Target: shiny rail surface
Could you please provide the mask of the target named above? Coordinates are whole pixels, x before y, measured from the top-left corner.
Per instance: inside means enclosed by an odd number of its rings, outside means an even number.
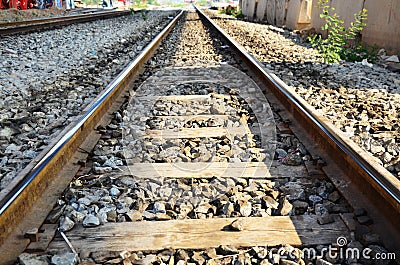
[[[391,223],[399,236],[400,232],[398,225],[400,222],[400,181],[382,166],[368,153],[356,145],[352,140],[347,137],[327,119],[317,112],[304,100],[296,94],[281,80],[277,76],[270,72],[255,59],[239,44],[227,34],[214,22],[208,17],[197,7],[195,7],[200,16],[218,32],[246,63],[279,101],[291,114],[294,118],[322,150],[329,154],[331,159],[342,171],[357,187],[367,198],[375,210],[378,209],[383,213],[387,222]],[[352,198],[345,198],[350,201]],[[382,226],[382,231],[386,228]]]
[[[0,255],[4,247],[3,243],[7,241],[9,236],[18,225],[26,216],[26,214],[41,196],[46,189],[51,183],[56,180],[57,175],[71,159],[75,152],[79,150],[80,146],[94,129],[99,121],[106,115],[114,102],[123,93],[155,51],[160,43],[168,34],[182,15],[182,10],[157,36],[143,51],[135,60],[131,63],[117,76],[85,111],[76,123],[68,127],[62,132],[60,137],[44,152],[23,171],[19,175],[16,179],[20,180],[16,183],[12,182],[9,188],[1,191],[0,196]],[[49,206],[51,211],[52,205]]]
[[[47,28],[49,28],[76,23],[81,23],[95,20],[115,17],[127,15],[132,12],[129,10],[125,10],[119,11],[114,10],[110,11],[104,11],[92,13],[79,14],[59,17],[44,18],[24,21],[20,21],[5,23],[0,23],[0,35],[8,35],[20,33],[23,33],[40,30]]]

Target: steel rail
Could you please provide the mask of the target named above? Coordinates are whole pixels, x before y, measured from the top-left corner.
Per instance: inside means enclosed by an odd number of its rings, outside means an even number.
[[[372,187],[360,187],[366,193],[376,191],[380,198],[372,198],[372,201],[380,206],[384,207],[389,220],[395,224],[400,221],[400,182],[393,175],[380,165],[373,162],[374,158],[369,154],[359,148],[352,140],[344,138],[342,133],[336,128],[325,118],[317,114],[315,110],[306,102],[293,92],[291,92],[289,87],[279,78],[264,67],[239,44],[232,38],[211,19],[200,10],[199,8],[195,7],[200,16],[216,29],[216,30],[258,75],[280,102],[303,121],[302,128],[309,129],[314,125],[313,132],[308,132],[314,138],[318,139],[322,149],[332,152],[341,157],[336,157],[332,160],[336,162],[341,166],[349,170],[348,175],[356,174],[356,176],[349,176],[355,182],[361,181],[356,177],[362,177]],[[384,202],[380,201],[382,198]]]
[[[50,28],[58,26],[76,23],[81,23],[101,19],[127,15],[132,12],[128,10],[124,10],[122,11],[105,11],[87,14],[79,14],[66,16],[46,18],[36,19],[32,20],[3,23],[0,24],[0,35],[7,35],[19,33],[35,31],[46,28]]]
[[[21,176],[21,180],[13,187],[9,187],[10,191],[0,199],[0,228],[1,234],[0,248],[7,237],[7,232],[11,234],[10,223],[15,227],[23,219],[26,209],[34,205],[35,201],[35,197],[27,194],[27,189],[36,191],[36,188],[45,189],[46,184],[38,182],[38,175],[47,184],[57,177],[57,173],[70,161],[72,155],[65,159],[64,151],[68,151],[69,154],[78,150],[82,140],[77,138],[82,138],[81,134],[86,135],[83,132],[91,131],[95,126],[94,121],[100,120],[105,111],[104,109],[109,109],[113,99],[120,95],[127,85],[131,83],[143,65],[152,55],[160,43],[168,34],[185,11],[181,11],[144,49],[141,54],[132,61],[105,89],[90,106],[86,107],[86,112],[81,116],[77,122],[64,130],[61,138],[48,148],[48,152],[39,155],[40,159],[36,164],[32,166],[28,174]],[[53,172],[56,168],[58,172]],[[73,148],[72,152],[68,150]],[[16,213],[13,211],[21,211]]]

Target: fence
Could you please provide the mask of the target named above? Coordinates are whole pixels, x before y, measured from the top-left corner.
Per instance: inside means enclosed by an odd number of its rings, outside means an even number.
[[[390,53],[400,54],[400,0],[330,0],[329,4],[335,8],[339,16],[345,21],[345,25],[349,26],[354,19],[354,14],[366,7],[368,15],[367,25],[362,32],[362,40],[365,44],[382,46]],[[315,6],[318,0],[242,0],[241,4],[242,12],[248,19],[267,23],[278,26],[286,26],[291,29],[297,29],[314,28],[319,31],[324,22],[319,18],[320,10]]]

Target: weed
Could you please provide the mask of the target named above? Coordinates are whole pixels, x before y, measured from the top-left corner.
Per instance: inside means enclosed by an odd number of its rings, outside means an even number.
[[[309,37],[308,38],[313,47],[318,49],[326,62],[336,62],[342,59],[351,61],[364,59],[367,54],[369,55],[368,50],[363,48],[360,43],[360,33],[366,25],[367,15],[367,10],[364,9],[354,15],[355,21],[351,23],[350,27],[347,30],[344,25],[344,22],[335,11],[335,8],[328,5],[328,0],[319,0],[317,6],[319,8],[323,10],[320,16],[325,22],[321,29],[323,30],[327,30],[327,38],[323,39],[321,35],[315,34]]]
[[[244,15],[243,15],[241,10],[237,8],[233,7],[229,5],[230,6],[228,6],[221,11],[221,13],[225,13],[223,14],[234,16],[234,17],[239,19],[244,18]]]
[[[141,13],[141,18],[142,16],[143,20],[147,20],[147,11],[142,9],[140,13]]]

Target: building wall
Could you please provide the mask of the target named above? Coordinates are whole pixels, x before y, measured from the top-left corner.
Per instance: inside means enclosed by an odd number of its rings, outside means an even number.
[[[256,0],[242,0],[241,5],[242,12],[247,18],[251,20],[256,19],[254,18],[255,8]]]
[[[275,0],[267,0],[267,11],[266,9],[267,17],[267,22],[270,24],[275,25],[275,15],[276,5]]]
[[[400,0],[365,0],[365,4],[364,6],[367,10],[368,14],[367,25],[362,34],[363,41],[371,45],[377,45],[385,48],[389,53],[400,55]]]
[[[331,0],[331,5],[334,9],[335,7],[335,12],[339,15],[342,20],[344,20],[345,27],[347,28],[351,25],[350,23],[355,20],[354,19],[354,14],[358,13],[359,12],[363,9],[364,1],[366,0]],[[314,1],[316,5],[318,1]]]
[[[267,16],[266,12],[267,8],[267,0],[258,0],[257,8],[256,13],[256,20],[259,21],[266,21]]]
[[[368,16],[367,21],[367,25],[362,32],[362,41],[367,44],[372,45],[377,45],[386,49],[389,54],[400,54],[400,0],[329,0],[329,4],[336,9],[337,14],[344,20],[347,27],[354,21],[354,14],[366,7]],[[265,21],[270,24],[280,26],[285,25],[291,29],[296,29],[315,28],[318,32],[322,33],[321,26],[325,23],[319,16],[320,10],[315,6],[319,0],[243,0],[242,11],[249,19],[253,19],[259,21]],[[255,4],[258,1],[257,9]]]
[[[290,0],[288,3],[287,13],[286,20],[286,26],[291,29],[299,29],[306,28],[310,25],[312,17],[312,0]]]

